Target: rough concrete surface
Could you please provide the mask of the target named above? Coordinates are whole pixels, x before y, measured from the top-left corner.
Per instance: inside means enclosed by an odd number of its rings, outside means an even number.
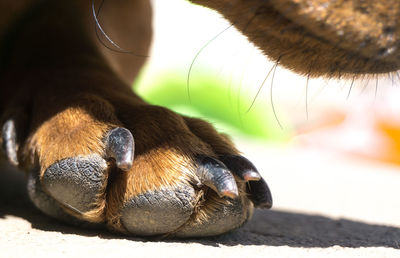
[[[3,167],[0,176],[0,257],[90,257],[94,256],[143,257],[400,257],[400,168],[377,163],[358,160],[352,160],[314,150],[275,147],[246,144],[238,144],[247,155],[257,166],[269,184],[274,198],[274,208],[270,210],[256,210],[252,220],[240,229],[224,235],[211,238],[182,240],[146,239],[127,237],[110,233],[104,230],[86,230],[65,225],[43,215],[30,204],[25,195],[22,175],[17,173],[11,168]]]

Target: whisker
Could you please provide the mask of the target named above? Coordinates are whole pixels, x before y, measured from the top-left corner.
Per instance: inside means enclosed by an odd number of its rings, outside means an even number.
[[[329,82],[327,81],[325,81],[323,86],[321,87],[322,86],[318,87],[318,88],[315,94],[310,97],[309,99],[309,103],[313,102],[316,98],[318,98],[321,93],[325,91],[326,87],[329,87]]]
[[[363,86],[359,94],[359,96],[363,95],[365,92],[365,91],[367,88],[370,82],[370,81],[367,77],[366,81]]]
[[[191,102],[190,89],[190,79],[192,71],[194,64],[199,56],[203,51],[205,48],[209,46],[212,42],[229,29],[235,24],[232,23],[226,28],[222,31],[220,32],[212,38],[197,52],[192,61],[189,67],[188,71],[186,85],[187,83],[187,90],[189,101],[190,102]]]
[[[391,81],[391,86],[394,87],[394,78],[393,73],[389,73],[388,76],[390,77]]]
[[[129,54],[138,57],[148,58],[150,56],[146,55],[143,55],[134,53],[131,51],[126,50],[122,48],[109,37],[102,27],[98,18],[101,10],[103,6],[105,0],[102,0],[98,9],[96,13],[95,6],[95,0],[92,0],[92,12],[95,23],[95,30],[96,36],[100,43],[106,48],[114,52],[126,54]],[[105,37],[110,44],[111,44],[118,49],[114,49],[106,45],[100,37],[98,30],[100,30],[101,34]]]
[[[349,99],[351,91],[353,87],[355,79],[355,76],[353,76],[349,90],[347,97],[347,99]]]
[[[275,65],[274,66],[272,76],[271,82],[270,95],[270,99],[271,105],[275,119],[277,122],[281,130],[283,130],[283,127],[279,119],[278,118],[275,107],[273,100],[273,85],[276,69],[279,63],[281,57],[279,57]]]
[[[252,101],[251,105],[249,107],[245,113],[248,113],[251,109],[255,103],[263,87],[264,86],[266,81],[271,73],[276,67],[278,64],[278,62],[276,62],[271,68],[265,77],[256,94]]]

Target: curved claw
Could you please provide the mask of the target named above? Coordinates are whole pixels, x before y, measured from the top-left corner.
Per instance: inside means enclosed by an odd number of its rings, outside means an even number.
[[[225,196],[233,199],[238,197],[238,190],[235,179],[226,166],[221,162],[213,158],[206,156],[198,156],[198,165],[197,174],[200,179],[201,183],[211,188],[221,197]]]
[[[227,156],[222,156],[220,159],[228,168],[231,171],[243,180],[248,181],[259,181],[261,178],[261,176],[253,164],[246,158],[242,156],[236,155],[225,155]]]
[[[254,165],[246,158],[242,156],[236,155],[228,155],[220,157],[220,159],[229,169],[231,171],[242,179],[248,182],[247,187],[247,191],[249,194],[249,198],[253,203],[255,207],[260,208],[271,208],[273,203],[272,199],[272,195],[270,190],[266,182],[261,176]]]
[[[106,155],[111,158],[115,159],[117,167],[125,171],[129,170],[132,166],[134,157],[134,139],[130,131],[126,128],[118,127],[110,130],[106,138]]]
[[[18,149],[17,138],[15,121],[12,119],[10,119],[6,121],[2,127],[2,138],[3,140],[2,147],[10,163],[11,163],[16,166],[19,164],[17,156]]]
[[[247,186],[247,191],[249,194],[249,198],[253,203],[256,208],[267,208],[267,209],[271,208],[273,204],[272,195],[270,190],[267,184],[263,178],[262,178],[258,181],[250,181]]]

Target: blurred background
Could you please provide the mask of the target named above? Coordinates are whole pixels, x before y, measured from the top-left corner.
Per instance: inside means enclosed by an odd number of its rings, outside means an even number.
[[[235,139],[260,142],[264,144],[287,146],[288,143],[304,147],[309,147],[360,157],[399,164],[400,139],[398,116],[400,109],[396,96],[398,96],[399,75],[395,73],[378,77],[351,78],[346,80],[339,80],[327,78],[320,79],[301,77],[270,61],[254,46],[217,13],[182,0],[153,0],[155,36],[149,61],[135,85],[136,91],[150,103],[166,106],[180,113],[203,118],[212,122],[219,131],[227,133]]]

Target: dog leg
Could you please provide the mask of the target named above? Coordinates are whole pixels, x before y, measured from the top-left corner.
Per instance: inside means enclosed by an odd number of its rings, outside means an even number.
[[[90,12],[90,6],[83,7],[73,2],[43,1],[26,15],[16,26],[8,41],[8,55],[1,78],[3,141],[9,160],[30,172],[29,191],[35,205],[45,213],[65,221],[72,217],[90,223],[106,223],[111,230],[137,235],[168,235],[180,237],[201,236],[220,234],[239,227],[250,217],[253,206],[270,208],[273,203],[267,185],[250,161],[242,157],[227,137],[216,132],[214,128],[204,121],[181,116],[167,109],[147,104],[132,92],[114,66],[110,68],[104,57],[98,50],[92,36],[87,31],[90,27],[81,26]]]

